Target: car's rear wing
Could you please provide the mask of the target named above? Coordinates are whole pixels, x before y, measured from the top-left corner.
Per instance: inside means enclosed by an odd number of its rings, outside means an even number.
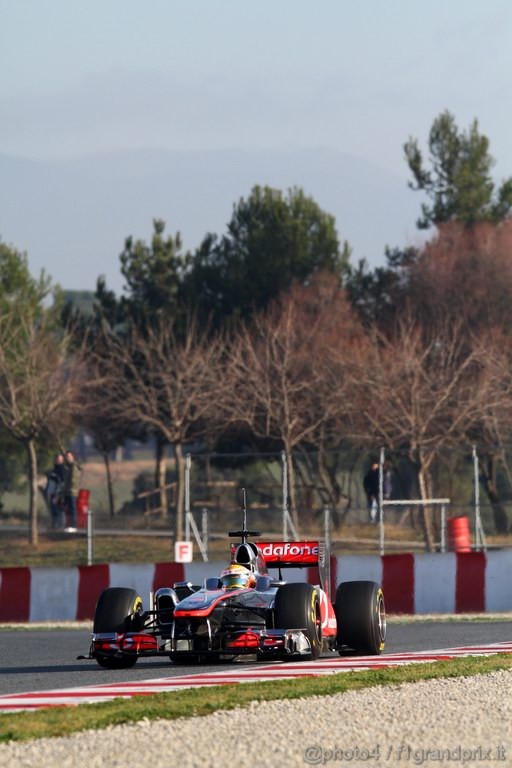
[[[310,540],[308,541],[289,541],[257,542],[257,547],[261,552],[267,567],[289,568],[318,567],[320,586],[330,597],[330,559],[324,540]]]
[[[322,541],[281,541],[265,542],[257,541],[257,547],[261,551],[267,567],[297,567],[318,566],[321,561],[325,559],[325,547]]]

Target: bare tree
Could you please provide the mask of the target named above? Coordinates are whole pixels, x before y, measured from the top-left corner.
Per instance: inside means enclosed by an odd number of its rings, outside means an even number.
[[[209,337],[208,331],[200,331],[194,321],[190,322],[184,334],[178,333],[171,321],[163,320],[143,330],[132,327],[125,339],[112,336],[108,339],[108,375],[107,398],[114,417],[135,424],[139,424],[155,434],[163,436],[174,449],[177,471],[176,533],[178,539],[183,537],[185,457],[183,451],[186,442],[203,436],[209,429],[208,415],[215,406],[212,390],[218,384],[221,349],[220,339]]]
[[[344,454],[339,449],[353,444],[359,415],[357,401],[358,373],[364,363],[368,341],[358,316],[348,301],[346,293],[326,274],[317,277],[311,286],[294,292],[300,304],[302,315],[301,322],[308,324],[314,333],[313,345],[315,349],[315,378],[308,411],[314,425],[306,444],[299,445],[300,459],[298,467],[305,480],[333,510],[335,522],[341,523],[343,514],[350,506],[350,484],[342,467]]]
[[[0,317],[0,420],[9,433],[25,447],[28,461],[29,495],[29,531],[31,544],[38,545],[37,441],[45,433],[56,434],[59,430],[59,421],[64,419],[72,407],[81,378],[79,356],[70,356],[71,337],[67,332],[56,332],[48,313],[20,312],[19,307],[10,312],[6,309]]]
[[[497,478],[499,465],[504,468],[510,487],[512,487],[512,475],[507,458],[505,447],[512,431],[512,342],[508,335],[503,333],[501,329],[496,329],[487,334],[479,347],[479,354],[482,364],[485,368],[489,384],[485,406],[481,411],[476,422],[468,432],[467,439],[477,445],[480,461],[480,476],[492,509],[496,533],[507,533],[509,529],[509,521],[508,514],[499,491]]]
[[[419,256],[409,269],[407,295],[413,312],[424,324],[437,323],[440,315],[451,317],[454,322],[463,320],[468,334],[498,327],[509,328],[512,321],[512,263],[510,257],[512,242],[512,220],[508,219],[498,226],[487,223],[481,223],[469,229],[455,222],[443,225],[432,240],[426,243]]]
[[[423,328],[407,316],[399,321],[395,335],[391,340],[376,332],[364,367],[359,374],[359,391],[361,410],[361,436],[369,434],[391,448],[407,447],[409,458],[416,471],[421,499],[425,500],[432,496],[430,469],[434,459],[442,447],[460,444],[489,402],[489,378],[480,356],[478,345],[468,350],[466,331],[461,325],[447,325],[443,328]],[[429,552],[434,549],[434,529],[431,509],[425,506],[423,512],[425,542]]]
[[[485,221],[468,228],[455,221],[442,225],[436,235],[424,248],[411,270],[408,291],[411,309],[424,325],[438,325],[440,317],[459,323],[467,336],[467,348],[471,348],[475,336],[485,337],[487,349],[492,349],[496,359],[494,366],[503,359],[502,352],[511,345],[512,303],[512,262],[510,258],[512,243],[512,221],[508,218],[497,226]],[[482,483],[492,508],[496,530],[503,533],[508,528],[508,517],[500,495],[497,478],[500,465],[508,470],[503,444],[510,440],[512,423],[507,416],[509,409],[500,396],[498,411],[493,416],[491,407],[476,428],[472,428],[468,436],[471,441],[478,444],[479,450]],[[509,364],[507,359],[502,366],[502,384],[508,377],[506,370]],[[486,354],[486,365],[493,367],[491,357]]]
[[[101,364],[98,356],[93,359],[89,353],[87,363],[88,387],[80,392],[77,413],[80,423],[92,438],[95,447],[103,458],[106,474],[110,516],[115,517],[115,497],[111,466],[111,453],[122,445],[130,432],[124,419],[120,419],[117,411],[112,408],[105,394],[109,384],[106,366]]]
[[[321,303],[321,294],[324,287],[321,283],[314,291],[302,288],[295,288],[265,312],[253,318],[250,325],[243,326],[229,353],[226,378],[227,387],[223,401],[226,421],[246,424],[256,437],[271,438],[280,444],[286,453],[289,488],[289,507],[295,527],[299,526],[293,453],[298,447],[315,441],[321,433],[322,426],[331,416],[334,398],[328,395],[329,386],[334,387],[333,367],[326,352],[329,334],[336,326],[335,318],[326,310],[314,302],[312,298]]]

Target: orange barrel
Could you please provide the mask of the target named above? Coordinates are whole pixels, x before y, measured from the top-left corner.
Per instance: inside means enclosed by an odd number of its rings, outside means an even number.
[[[449,550],[456,552],[471,552],[471,543],[469,523],[469,518],[465,516],[456,517],[448,518],[447,522],[448,526],[448,544]]]
[[[86,489],[80,489],[78,494],[77,501],[77,528],[87,528],[87,514],[89,507],[89,503],[90,491]]]

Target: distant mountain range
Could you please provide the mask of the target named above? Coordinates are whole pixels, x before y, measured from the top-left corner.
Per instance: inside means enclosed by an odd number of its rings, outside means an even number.
[[[109,286],[118,292],[123,288],[118,258],[126,237],[150,239],[153,218],[165,219],[168,232],[181,231],[186,249],[195,249],[207,232],[224,233],[235,202],[248,195],[255,183],[285,190],[293,186],[300,186],[325,210],[335,216],[340,240],[348,240],[353,249],[353,261],[364,257],[372,266],[383,262],[384,246],[408,245],[420,241],[415,222],[420,210],[420,197],[407,188],[405,161],[403,178],[362,159],[327,149],[311,149],[302,151],[216,151],[188,152],[148,150],[113,152],[84,156],[63,160],[35,160],[0,155],[0,239],[28,253],[30,267],[35,275],[43,268],[64,288],[81,290],[94,289],[98,275],[105,275]]]

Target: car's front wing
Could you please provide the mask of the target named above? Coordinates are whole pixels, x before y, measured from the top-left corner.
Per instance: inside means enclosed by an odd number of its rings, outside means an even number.
[[[101,633],[93,634],[88,658],[94,658],[98,655],[122,656],[135,654],[139,656],[172,655],[226,655],[255,654],[288,656],[293,655],[309,655],[311,651],[310,643],[303,629],[275,629],[246,628],[227,631],[208,638],[191,636],[187,637],[177,637],[140,632],[123,634],[113,633]]]

